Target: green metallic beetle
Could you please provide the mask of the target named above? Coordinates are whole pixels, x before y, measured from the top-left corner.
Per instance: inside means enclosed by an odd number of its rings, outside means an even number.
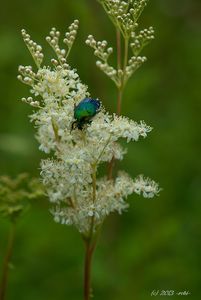
[[[76,128],[77,128],[80,130],[82,130],[85,124],[89,124],[92,119],[99,111],[100,106],[101,104],[99,100],[97,100],[89,98],[85,98],[75,107],[74,112],[74,118],[77,120],[73,122],[71,129],[72,130]]]

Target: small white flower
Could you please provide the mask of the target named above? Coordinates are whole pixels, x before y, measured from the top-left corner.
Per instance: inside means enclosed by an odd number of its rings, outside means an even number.
[[[47,40],[57,55],[57,59],[52,59],[53,67],[41,67],[42,60],[36,55],[38,70],[35,74],[31,66],[19,67],[21,81],[31,86],[31,93],[36,97],[41,97],[35,101],[32,97],[22,100],[38,109],[29,117],[36,127],[40,150],[52,156],[41,161],[41,177],[46,188],[49,201],[55,206],[51,211],[54,217],[55,222],[68,225],[75,225],[79,231],[86,234],[90,231],[92,218],[94,225],[94,231],[110,213],[116,212],[121,213],[129,207],[125,199],[134,192],[147,198],[151,198],[159,193],[160,189],[156,183],[140,176],[134,180],[124,172],[120,172],[113,181],[106,178],[96,178],[99,165],[104,162],[110,162],[113,158],[122,160],[126,152],[118,142],[123,137],[127,142],[138,141],[140,137],[145,138],[152,129],[142,121],[138,123],[123,116],[109,115],[102,106],[100,110],[89,123],[84,126],[83,130],[76,129],[72,130],[72,125],[74,121],[74,109],[79,102],[89,96],[86,85],[82,84],[78,75],[66,62],[66,51],[59,48],[58,39],[60,33],[53,27]],[[96,55],[102,58],[106,67],[100,63],[101,68],[106,68],[105,72],[116,78],[117,72],[105,63],[112,52],[112,48],[107,48],[107,42],[96,42],[91,35],[86,42],[92,45],[96,51]],[[69,28],[64,40],[69,50],[76,33],[78,24],[76,20]],[[112,0],[107,0],[117,8],[125,9],[123,2]],[[117,76],[123,76],[120,69]],[[37,51],[42,51],[39,46]]]
[[[141,194],[146,198],[153,198],[153,197],[158,195],[161,190],[158,184],[152,180],[151,180],[148,178],[144,178],[143,175],[141,175],[135,179],[134,184],[134,192],[140,195]]]

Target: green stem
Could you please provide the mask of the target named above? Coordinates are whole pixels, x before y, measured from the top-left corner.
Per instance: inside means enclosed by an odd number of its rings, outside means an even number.
[[[96,161],[96,166],[98,164],[106,148],[110,142],[110,141],[112,137],[112,136],[111,134],[107,142],[103,148],[101,152]]]
[[[7,250],[4,259],[3,266],[2,277],[0,287],[0,300],[4,300],[5,298],[7,286],[8,281],[9,265],[11,258],[13,250],[14,241],[15,235],[15,223],[12,223],[11,226],[9,235],[8,240]]]
[[[96,197],[96,164],[92,165],[92,171],[93,169],[92,176],[92,182],[93,190],[92,199],[93,203],[95,203]]]
[[[117,112],[116,112],[119,117],[121,114],[122,99],[123,93],[123,88],[121,87],[118,88],[117,101]],[[109,163],[108,168],[108,177],[107,175],[108,180],[111,180],[113,177],[113,170],[115,163],[115,159],[113,156],[112,159]]]
[[[117,29],[116,34],[117,51],[117,69],[120,70],[122,66],[121,60],[122,60],[121,42],[121,34],[119,29]],[[122,95],[122,83],[121,85],[117,87],[118,91],[117,100],[117,114],[120,115],[121,111]]]
[[[122,102],[123,90],[121,86],[119,89],[118,87],[117,102],[117,115],[119,115],[120,117],[121,113]]]
[[[25,43],[33,59],[35,63],[37,68],[39,69],[40,68],[40,64],[38,62],[35,58],[30,47],[26,44],[28,43]]]
[[[59,128],[58,127],[58,126],[52,116],[51,121],[51,122],[55,138],[56,148],[59,153],[60,151],[60,147],[59,149],[60,145],[59,147],[60,141],[60,137],[58,133]]]

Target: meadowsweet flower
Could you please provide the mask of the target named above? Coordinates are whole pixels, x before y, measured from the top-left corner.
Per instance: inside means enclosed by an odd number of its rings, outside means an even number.
[[[135,179],[134,184],[134,192],[140,195],[141,194],[146,198],[152,198],[156,195],[158,195],[161,190],[158,185],[158,184],[148,178],[144,178],[143,175],[140,175]]]
[[[28,47],[33,44],[32,51],[38,69],[35,73],[31,66],[19,66],[20,74],[18,78],[24,83],[29,85],[32,96],[22,100],[36,108],[30,118],[36,128],[37,132],[36,136],[40,144],[39,148],[46,153],[51,153],[50,157],[41,161],[41,174],[43,183],[50,201],[53,205],[51,212],[56,222],[69,225],[75,225],[80,232],[87,236],[90,232],[93,221],[93,231],[97,230],[107,216],[114,211],[121,213],[128,208],[128,203],[124,200],[133,193],[141,194],[145,197],[152,197],[159,192],[158,185],[152,181],[140,177],[134,180],[126,173],[120,172],[114,180],[96,177],[99,165],[104,162],[109,162],[113,159],[122,160],[127,151],[119,143],[119,139],[124,138],[127,142],[134,141],[147,137],[152,128],[148,126],[142,121],[138,123],[125,117],[107,113],[102,105],[99,111],[89,122],[84,125],[82,130],[72,128],[72,124],[75,122],[74,109],[80,101],[90,96],[86,85],[81,82],[77,72],[68,65],[66,60],[77,32],[78,23],[76,20],[70,27],[63,41],[68,47],[67,51],[60,48],[59,43],[60,33],[54,27],[47,38],[48,42],[54,50],[57,57],[52,59],[52,66],[42,66],[42,49],[36,43],[31,40],[29,35],[25,31],[21,31]],[[107,42],[96,43],[91,36],[89,43],[93,44],[97,55],[106,61],[112,52],[112,48],[107,48]]]
[[[97,67],[102,71],[116,84],[117,88],[122,89],[124,88],[128,80],[141,66],[148,59],[144,56],[139,56],[144,47],[150,43],[154,38],[154,31],[153,27],[148,27],[150,28],[138,31],[138,20],[147,4],[149,0],[131,0],[127,1],[119,0],[98,0],[103,7],[116,29],[120,34],[123,38],[125,42],[125,47],[126,58],[124,61],[123,65],[119,64],[117,68],[111,65],[109,60],[111,55],[113,52],[113,47],[108,47],[108,43],[106,40],[100,41],[96,41],[93,35],[89,35],[86,40],[86,44],[94,50],[94,54],[98,59],[96,62]],[[134,56],[127,57],[129,45],[132,52]],[[120,36],[118,42],[120,48],[121,46],[121,38]],[[121,56],[121,51],[119,51],[119,52]]]
[[[101,226],[106,218],[112,213],[117,213],[121,214],[128,209],[129,205],[127,199],[131,194],[135,193],[146,198],[152,198],[160,193],[159,185],[152,180],[141,175],[133,179],[124,171],[113,171],[117,160],[122,160],[128,151],[120,144],[123,138],[127,143],[136,142],[147,137],[152,128],[143,121],[137,122],[121,115],[121,110],[124,91],[129,78],[146,62],[147,58],[141,55],[142,49],[154,39],[154,31],[152,27],[142,30],[138,30],[138,20],[143,10],[147,4],[149,0],[97,0],[102,6],[112,22],[116,31],[116,49],[112,48],[106,40],[96,40],[93,35],[89,35],[85,43],[92,48],[97,59],[96,65],[102,71],[115,83],[117,91],[117,106],[116,113],[109,115],[99,99],[91,97],[87,86],[81,82],[77,71],[68,64],[68,59],[78,31],[79,21],[75,20],[68,28],[63,38],[58,30],[54,26],[45,39],[55,54],[49,65],[44,65],[44,56],[42,47],[32,40],[29,34],[23,28],[22,37],[35,63],[36,67],[20,65],[18,79],[29,87],[30,96],[21,100],[34,108],[30,118],[36,129],[36,137],[39,143],[39,149],[46,153],[46,158],[41,160],[40,167],[41,180],[51,205],[51,213],[55,222],[75,226],[80,233],[85,244],[84,285],[84,299],[89,300],[91,296],[91,271],[92,259]],[[107,175],[101,177],[99,171],[100,164],[107,164]],[[110,61],[112,55],[116,55],[116,65],[113,65]],[[0,214],[2,209],[0,204]]]

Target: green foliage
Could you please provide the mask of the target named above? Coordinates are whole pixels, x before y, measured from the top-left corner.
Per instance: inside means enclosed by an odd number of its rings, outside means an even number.
[[[14,180],[8,176],[1,176],[0,179],[0,215],[9,219],[10,221],[15,222],[20,216],[26,212],[30,205],[30,200],[35,199],[43,194],[42,187],[38,180],[34,178],[30,178],[29,174],[19,174]]]

